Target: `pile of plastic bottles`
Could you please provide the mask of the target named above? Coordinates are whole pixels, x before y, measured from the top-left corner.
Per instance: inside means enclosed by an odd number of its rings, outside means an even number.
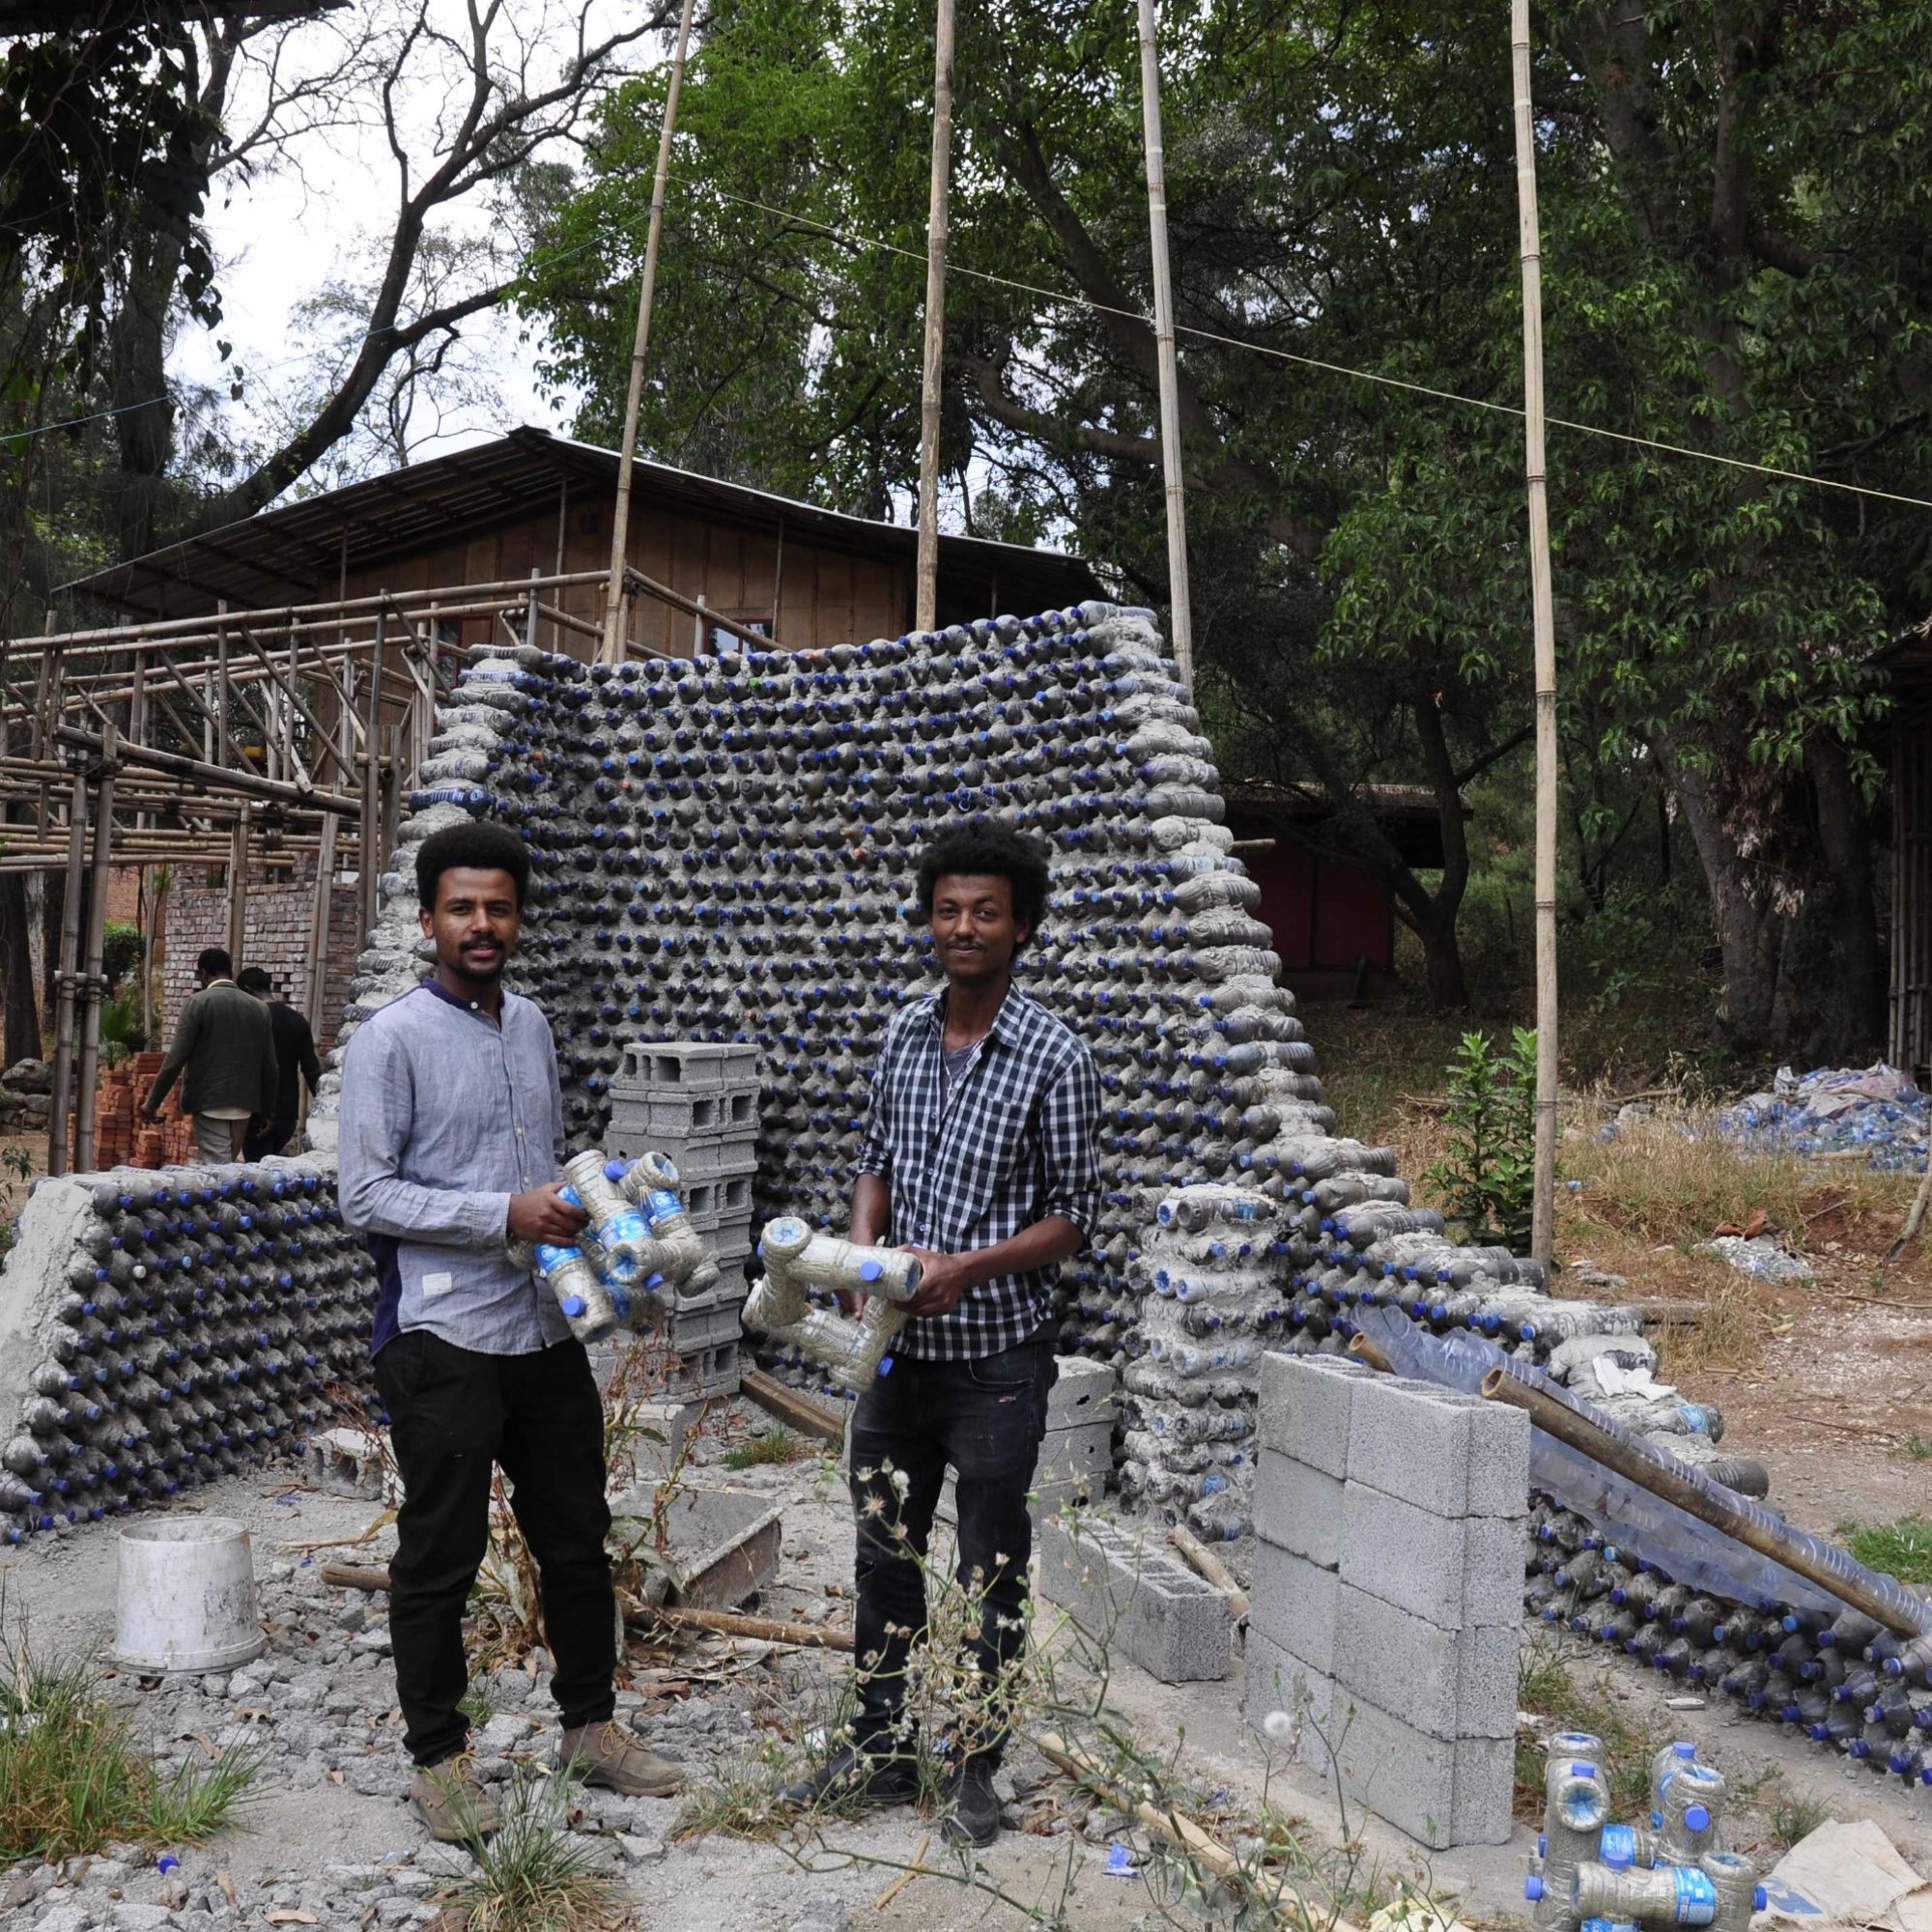
[[[1908,1075],[1881,1062],[1865,1069],[1819,1068],[1801,1076],[1787,1066],[1780,1069],[1771,1091],[1751,1095],[1717,1114],[1718,1132],[1737,1146],[1757,1151],[1812,1155],[1868,1151],[1871,1168],[1883,1171],[1924,1171],[1932,1103]]]
[[[1536,1932],[1620,1932],[1639,1926],[1700,1926],[1719,1932],[1744,1932],[1767,1901],[1749,1859],[1721,1849],[1719,1833],[1728,1781],[1686,1741],[1665,1745],[1651,1760],[1649,1817],[1634,1823],[1612,1823],[1602,1739],[1591,1734],[1566,1731],[1551,1738],[1546,1749],[1544,1823],[1524,1889]]]

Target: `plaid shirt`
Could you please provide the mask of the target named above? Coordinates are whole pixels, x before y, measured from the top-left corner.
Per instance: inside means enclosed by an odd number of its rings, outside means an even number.
[[[962,1253],[995,1244],[1050,1216],[1065,1216],[1091,1236],[1101,1206],[1094,1132],[1100,1089],[1087,1045],[1025,993],[1012,986],[988,1033],[941,1103],[945,992],[908,1002],[891,1021],[874,1076],[857,1171],[885,1179],[891,1186],[890,1239],[944,1253]],[[993,1354],[1030,1339],[1051,1319],[1056,1270],[1051,1267],[977,1284],[950,1315],[907,1321],[894,1350],[910,1358],[966,1360]]]

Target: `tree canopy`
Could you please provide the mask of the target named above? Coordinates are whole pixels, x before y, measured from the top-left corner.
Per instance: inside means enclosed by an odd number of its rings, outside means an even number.
[[[1798,1034],[1847,1044],[1873,1030],[1881,991],[1867,821],[1883,693],[1870,657],[1932,594],[1932,512],[1676,454],[1662,444],[1910,497],[1932,497],[1927,199],[1932,190],[1932,4],[1848,0],[1814,8],[1618,2],[1545,9],[1535,61],[1550,415],[1629,439],[1550,430],[1561,675],[1579,877],[1602,876],[1631,796],[1657,795],[1687,831],[1709,890],[1730,1037],[1749,1048]],[[1506,14],[1321,0],[1315,7],[1216,0],[1169,17],[1161,54],[1202,701],[1235,775],[1293,776],[1324,788],[1341,837],[1383,871],[1447,1001],[1463,991],[1455,923],[1467,867],[1456,791],[1520,743],[1528,708],[1517,238]],[[919,327],[930,80],[930,10],[899,0],[725,0],[714,9],[685,93],[642,425],[645,446],[671,459],[878,515],[903,501],[916,471]],[[1131,9],[1005,0],[960,10],[944,442],[952,521],[989,535],[1063,538],[1154,602],[1165,592],[1136,54]],[[582,186],[559,211],[529,282],[559,378],[584,389],[583,432],[614,433],[663,85],[652,75],[612,97]],[[1434,784],[1451,863],[1437,880],[1409,874],[1375,823],[1370,781]]]

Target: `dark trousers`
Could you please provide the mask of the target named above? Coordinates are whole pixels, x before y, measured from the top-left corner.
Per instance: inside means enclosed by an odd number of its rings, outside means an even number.
[[[298,1118],[292,1115],[285,1118],[277,1117],[262,1132],[251,1132],[244,1137],[242,1159],[252,1162],[282,1153],[294,1136]]]
[[[462,1631],[466,1604],[486,1548],[494,1463],[509,1481],[512,1509],[539,1569],[546,1638],[556,1667],[550,1686],[567,1728],[605,1721],[614,1714],[614,1595],[606,1540],[610,1528],[601,1401],[583,1347],[573,1339],[530,1354],[494,1355],[465,1350],[425,1330],[409,1330],[387,1343],[374,1362],[405,1496],[398,1518],[399,1547],[390,1567],[389,1624],[406,1747],[418,1766],[434,1765],[465,1748],[469,1720],[458,1708],[469,1684]]]
[[[1046,1335],[974,1362],[896,1359],[889,1374],[874,1379],[857,1405],[851,1427],[851,1490],[857,1523],[855,1643],[859,1703],[854,1738],[863,1747],[881,1748],[902,1714],[909,1650],[928,1624],[923,1561],[947,1465],[956,1470],[958,1580],[970,1594],[984,1593],[981,1619],[968,1660],[988,1689],[988,1708],[971,1722],[971,1747],[996,1757],[1005,1742],[1006,1717],[998,1686],[1022,1646],[1033,1529],[1027,1504],[1056,1370],[1052,1339]]]

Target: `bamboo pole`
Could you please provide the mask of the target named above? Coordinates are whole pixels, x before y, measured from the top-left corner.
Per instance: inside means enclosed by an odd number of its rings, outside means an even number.
[[[1170,639],[1179,682],[1191,698],[1193,688],[1193,653],[1184,499],[1184,474],[1166,204],[1155,0],[1138,0],[1146,177],[1148,191],[1160,428],[1170,586]]]
[[[933,120],[930,165],[926,283],[924,300],[915,628],[928,633],[937,626],[939,439],[940,435],[945,328],[945,288],[949,229],[950,176],[954,62],[954,0],[936,0]]]
[[[386,611],[379,611],[367,696],[367,722],[362,750],[362,803],[358,833],[358,891],[361,938],[365,946],[377,923],[379,906],[378,884],[380,861],[381,803],[380,799],[381,720],[384,687],[384,657],[386,639]]]
[[[245,804],[238,813],[231,835],[231,848],[228,868],[227,916],[227,949],[233,965],[238,971],[244,962],[246,903],[250,839],[250,810]]]
[[[1661,1461],[1653,1461],[1543,1390],[1495,1368],[1480,1383],[1483,1396],[1525,1410],[1534,1425],[1631,1482],[1773,1560],[1899,1634],[1918,1636],[1925,1626],[1906,1622],[1894,1602],[1864,1582],[1815,1560],[1804,1547],[1780,1532],[1761,1508],[1742,1502],[1727,1502],[1688,1481],[1681,1472]]]
[[[104,931],[112,852],[117,727],[109,721],[102,727],[103,758],[96,794],[93,854],[81,979],[77,990],[81,1006],[74,1144],[75,1170],[89,1172],[95,1165],[96,1105],[103,981]]]
[[[669,165],[696,0],[683,0],[666,103],[650,208],[645,256],[641,273],[612,523],[612,536],[601,656],[605,663],[619,663],[624,655],[623,592],[638,424],[646,359]]]
[[[139,749],[123,746],[117,753],[124,764],[132,763],[231,790],[240,797],[266,800],[351,816],[358,814],[361,806],[354,795],[302,787],[258,777],[251,772],[231,771],[214,764],[153,748]],[[61,726],[55,735],[61,742],[84,749],[96,756],[100,753],[100,740],[73,726]]]
[[[1553,1254],[1558,1068],[1557,853],[1557,763],[1556,671],[1545,447],[1545,411],[1540,243],[1531,86],[1529,0],[1512,0],[1512,49],[1522,306],[1526,494],[1528,509],[1535,689],[1535,845],[1534,867],[1537,1043],[1531,1250],[1534,1258],[1548,1264]]]
[[[324,819],[318,855],[311,921],[310,973],[305,1010],[318,1038],[327,1037],[328,1032],[324,1023],[324,1008],[327,996],[327,970],[338,820],[332,812]]]
[[[49,1117],[48,1174],[58,1176],[69,1172],[69,1124],[73,1096],[73,1071],[76,980],[81,936],[80,918],[85,867],[88,808],[88,781],[85,761],[75,762],[70,810],[66,892],[63,906],[55,1020],[55,1056]]]

